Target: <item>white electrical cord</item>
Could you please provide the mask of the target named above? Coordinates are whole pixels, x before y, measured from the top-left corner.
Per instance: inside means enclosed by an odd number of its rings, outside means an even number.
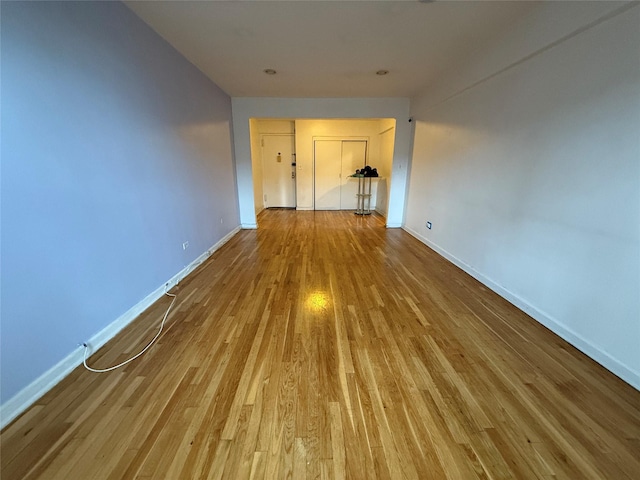
[[[134,356],[117,365],[103,369],[95,369],[87,365],[87,353],[89,349],[88,345],[85,343],[81,344],[84,348],[84,354],[83,363],[85,368],[90,371],[98,373],[103,373],[111,371],[121,367],[129,363],[139,357],[147,351],[159,337],[163,330],[167,318],[176,300],[177,295],[165,292],[166,295],[174,298],[165,313],[161,323],[160,328],[155,336],[147,345],[144,349]]]

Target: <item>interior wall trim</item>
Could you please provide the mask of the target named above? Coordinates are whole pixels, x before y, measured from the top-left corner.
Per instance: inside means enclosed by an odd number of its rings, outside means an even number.
[[[63,359],[0,406],[0,430],[25,411],[75,369],[83,363],[84,350],[78,347]],[[95,352],[115,336],[168,291],[189,275],[202,263],[240,231],[240,226],[238,226],[167,281],[111,323],[90,338],[87,342],[91,347],[92,352]]]
[[[403,226],[404,230],[440,255],[508,301],[560,337],[636,389],[640,391],[640,374],[599,348],[564,324],[543,311],[532,305],[522,298],[496,283],[461,260],[409,227]]]

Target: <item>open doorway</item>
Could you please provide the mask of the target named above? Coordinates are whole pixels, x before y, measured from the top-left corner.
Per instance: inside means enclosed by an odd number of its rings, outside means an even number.
[[[378,176],[372,184],[371,209],[386,218],[388,211],[393,160],[396,119],[250,119],[250,131],[253,185],[256,216],[265,208],[282,207],[294,207],[298,210],[356,210],[358,181],[350,176],[366,165],[377,169]],[[291,154],[282,143],[287,137],[292,148]],[[294,202],[289,201],[286,191],[295,191]],[[282,188],[289,181],[290,187]]]

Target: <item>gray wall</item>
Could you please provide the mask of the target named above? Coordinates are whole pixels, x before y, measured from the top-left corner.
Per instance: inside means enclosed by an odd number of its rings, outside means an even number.
[[[110,2],[2,3],[2,146],[1,343],[2,403],[77,348],[76,344],[104,328],[238,226],[238,203],[232,151],[230,98],[120,3]],[[189,249],[182,251],[184,241],[189,241]]]
[[[417,120],[406,215],[407,229],[632,384],[640,388],[640,100],[640,67],[638,49],[640,42],[640,8],[635,7],[617,15],[594,22],[502,71],[467,87],[460,83],[459,93],[450,92],[440,100],[418,98],[412,101],[412,114]],[[532,45],[546,25],[557,25],[561,17],[548,12],[550,17],[522,27],[500,46],[507,53]],[[499,64],[498,49],[477,55]],[[578,3],[557,8],[591,9],[595,6]],[[425,229],[426,220],[433,222],[433,230]],[[577,11],[567,22],[580,18]]]

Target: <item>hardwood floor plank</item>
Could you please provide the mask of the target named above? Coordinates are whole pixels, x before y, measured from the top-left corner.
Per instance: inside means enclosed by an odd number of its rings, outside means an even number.
[[[137,361],[111,373],[97,374],[78,368],[0,433],[0,476],[13,480],[158,478],[273,479],[561,479],[640,479],[640,393],[403,231],[385,228],[380,216],[361,217],[349,212],[302,212],[270,209],[259,216],[259,230],[242,230],[174,290],[179,295],[159,342]],[[95,367],[109,366],[134,354],[154,335],[170,299],[161,299],[89,359]]]
[[[344,479],[346,470],[345,450],[344,439],[342,424],[342,417],[339,402],[330,402],[329,406],[330,414],[330,422],[332,454],[334,478],[339,479]]]

